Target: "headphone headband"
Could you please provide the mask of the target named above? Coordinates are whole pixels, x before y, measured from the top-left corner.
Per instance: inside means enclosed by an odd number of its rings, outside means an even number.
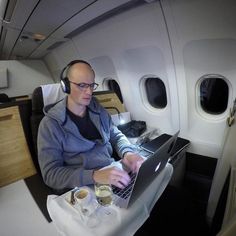
[[[75,64],[80,63],[86,64],[87,65],[93,70],[91,65],[86,61],[82,60],[74,60],[70,62],[69,62],[66,67],[63,68],[60,75],[60,79],[61,79],[65,78],[63,76],[64,71],[67,69],[68,69]]]
[[[69,68],[75,64],[80,63],[82,63],[88,65],[91,69],[94,74],[95,74],[93,70],[91,65],[86,61],[82,60],[74,60],[70,62],[69,62],[66,67],[63,68],[60,74],[60,81],[63,92],[68,93],[69,95],[70,91],[70,84],[69,80],[67,76],[65,78],[63,75],[65,71],[69,69]]]

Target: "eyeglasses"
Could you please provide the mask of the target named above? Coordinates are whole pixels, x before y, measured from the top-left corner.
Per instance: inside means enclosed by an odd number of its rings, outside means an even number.
[[[77,83],[70,81],[69,82],[76,85],[82,90],[87,90],[85,89],[89,88],[94,91],[95,90],[96,90],[99,85],[100,84],[94,83],[89,84],[85,83]]]

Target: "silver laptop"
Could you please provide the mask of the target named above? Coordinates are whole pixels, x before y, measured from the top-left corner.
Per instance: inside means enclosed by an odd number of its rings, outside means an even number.
[[[170,154],[176,142],[179,132],[179,131],[170,138],[160,147],[153,153],[149,153],[149,157],[144,161],[139,170],[138,173],[133,173],[130,175],[131,179],[130,184],[123,189],[120,189],[114,186],[113,188],[114,198],[114,204],[122,208],[128,208],[139,196],[146,188],[157,176],[165,167],[170,157]]]

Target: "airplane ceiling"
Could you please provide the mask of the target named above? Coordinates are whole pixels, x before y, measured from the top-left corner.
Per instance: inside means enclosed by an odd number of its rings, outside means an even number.
[[[25,59],[35,59],[42,58],[53,49],[65,42],[88,27],[116,12],[123,8],[140,3],[145,1],[123,0],[41,0],[0,0],[0,24],[1,28],[0,37],[0,60]]]

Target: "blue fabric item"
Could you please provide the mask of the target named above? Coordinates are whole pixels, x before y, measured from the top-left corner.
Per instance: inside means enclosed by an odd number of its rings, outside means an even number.
[[[94,170],[111,164],[114,160],[111,156],[114,148],[121,158],[124,154],[124,153],[129,151],[134,152],[135,148],[130,143],[126,137],[113,124],[110,116],[106,110],[99,104],[95,98],[92,99],[88,108],[90,118],[98,130],[101,135],[102,139],[92,140],[88,140],[81,135],[76,125],[70,118],[66,111],[67,96],[64,99],[54,104],[46,106],[44,110],[45,116],[42,120],[39,126],[37,145],[38,147],[38,158],[41,171],[44,180],[47,185],[55,189],[73,188],[76,186],[80,186],[89,185],[94,183],[92,176]]]

